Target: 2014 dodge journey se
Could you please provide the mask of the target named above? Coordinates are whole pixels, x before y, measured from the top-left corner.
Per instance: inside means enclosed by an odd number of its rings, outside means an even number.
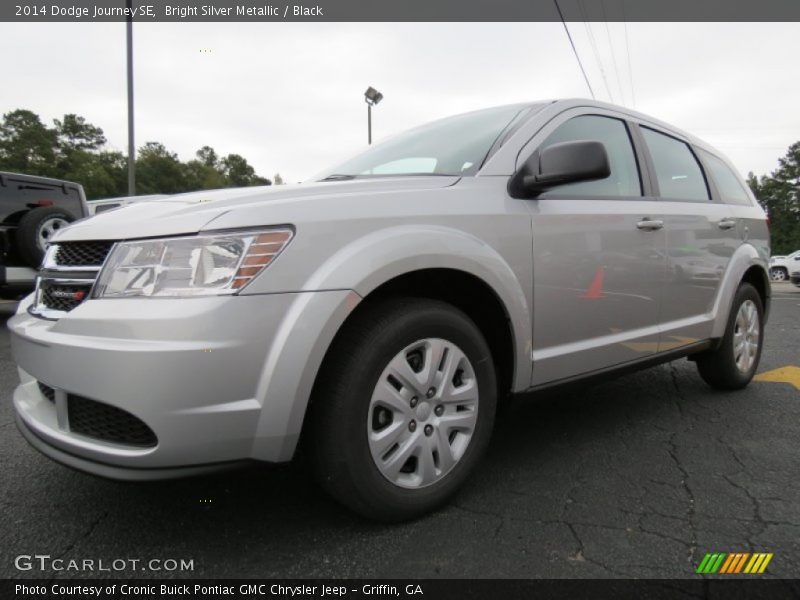
[[[594,101],[567,100],[493,108],[441,120],[394,137],[304,185],[194,192],[106,212],[61,230],[49,245],[34,293],[23,301],[9,324],[21,381],[13,396],[19,428],[28,441],[47,456],[77,469],[115,479],[144,480],[200,473],[248,461],[289,462],[302,439],[322,484],[338,500],[367,517],[392,520],[414,517],[443,503],[466,478],[488,445],[498,400],[518,392],[686,356],[695,361],[701,377],[714,388],[735,389],[748,385],[759,363],[770,292],[767,275],[769,244],[766,216],[728,161],[706,143],[642,114]]]

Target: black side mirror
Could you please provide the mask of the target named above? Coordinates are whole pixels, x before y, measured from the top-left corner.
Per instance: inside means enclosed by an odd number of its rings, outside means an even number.
[[[533,154],[518,172],[509,180],[509,192],[512,197],[523,198],[535,197],[548,189],[565,184],[604,179],[610,175],[609,161],[605,146],[600,141],[574,141],[555,144]]]

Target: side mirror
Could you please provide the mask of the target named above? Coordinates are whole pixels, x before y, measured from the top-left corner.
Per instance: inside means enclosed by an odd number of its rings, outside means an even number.
[[[534,197],[551,188],[565,184],[604,179],[610,175],[610,169],[608,157],[604,144],[598,141],[575,141],[555,144],[533,154],[518,172],[509,180],[509,192],[513,197],[524,198]]]

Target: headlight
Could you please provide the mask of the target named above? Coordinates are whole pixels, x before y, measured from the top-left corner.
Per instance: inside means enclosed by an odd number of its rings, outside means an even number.
[[[142,297],[186,297],[233,294],[242,288],[268,266],[288,244],[293,236],[293,231],[285,228],[229,233],[206,234],[188,237],[181,237],[122,242],[115,245],[98,278],[93,294],[95,298]]]

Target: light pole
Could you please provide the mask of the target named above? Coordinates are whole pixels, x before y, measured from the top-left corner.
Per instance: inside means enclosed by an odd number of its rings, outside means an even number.
[[[368,144],[371,145],[372,139],[372,127],[371,110],[373,106],[378,104],[383,98],[383,94],[377,91],[377,90],[370,86],[364,94],[368,109]]]
[[[135,195],[135,155],[134,132],[133,76],[132,24],[132,13],[129,9],[126,27],[127,92],[128,142],[128,195],[131,196]],[[127,0],[127,8],[131,9],[132,4],[132,0]]]

